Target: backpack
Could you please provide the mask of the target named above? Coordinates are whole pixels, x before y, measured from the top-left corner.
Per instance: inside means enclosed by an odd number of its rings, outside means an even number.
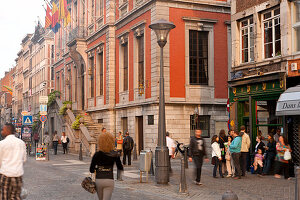
[[[69,141],[71,140],[67,137],[66,141],[67,139],[67,143],[71,142]]]
[[[132,138],[128,136],[129,137],[126,137],[124,141],[125,145],[124,144],[124,149],[129,150],[131,150],[133,147],[132,142],[133,144]]]

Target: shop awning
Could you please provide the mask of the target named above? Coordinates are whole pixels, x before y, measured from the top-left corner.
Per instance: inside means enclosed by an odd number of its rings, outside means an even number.
[[[297,86],[289,88],[284,92],[281,94],[277,102],[276,110],[276,114],[277,116],[296,115],[300,115],[300,85]]]

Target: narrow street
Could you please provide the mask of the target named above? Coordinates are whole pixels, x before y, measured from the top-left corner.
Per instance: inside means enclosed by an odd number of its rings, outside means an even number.
[[[174,160],[172,164],[174,172],[170,179],[170,183],[166,186],[156,185],[153,177],[149,176],[149,183],[139,183],[139,178],[138,163],[134,162],[132,167],[125,167],[125,171],[123,177],[124,181],[115,181],[115,188],[112,199],[133,200],[137,199],[149,200],[153,199],[164,200],[170,199],[174,200],[187,199],[220,199],[226,190],[230,188],[238,195],[239,199],[245,200],[246,199],[252,200],[261,199],[266,200],[285,199],[287,200],[294,199],[294,192],[295,180],[278,180],[270,176],[260,178],[255,175],[249,175],[245,178],[240,180],[235,180],[226,178],[222,179],[216,179],[212,178],[211,173],[212,168],[210,164],[204,164],[203,171],[202,181],[204,185],[199,187],[193,184],[193,167],[192,163],[187,171],[187,179],[189,195],[184,195],[178,194],[180,171],[179,160]],[[85,157],[83,161],[79,161],[77,155],[64,155],[60,153],[58,156],[50,155],[50,161],[35,161],[34,157],[30,156],[25,166],[24,185],[29,193],[27,199],[32,200],[48,200],[52,199],[69,200],[97,200],[96,195],[90,194],[81,188],[81,182],[88,173],[90,158]],[[143,177],[144,182],[147,177]]]

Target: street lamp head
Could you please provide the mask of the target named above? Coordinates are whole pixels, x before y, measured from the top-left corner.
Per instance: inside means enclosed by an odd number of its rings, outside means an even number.
[[[169,33],[170,30],[175,28],[176,26],[171,22],[167,21],[163,19],[159,19],[161,20],[156,21],[149,25],[149,28],[153,30],[156,34],[157,38],[157,41],[160,47],[163,48],[165,45],[167,41],[167,37]]]

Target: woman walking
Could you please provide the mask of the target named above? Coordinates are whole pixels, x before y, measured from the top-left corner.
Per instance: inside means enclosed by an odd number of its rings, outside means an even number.
[[[291,149],[287,142],[286,138],[284,136],[280,136],[279,138],[279,142],[276,145],[277,154],[276,157],[276,165],[275,174],[275,178],[281,178],[280,174],[283,169],[284,174],[284,178],[287,179],[289,178],[289,160],[285,160],[284,155],[286,151],[292,152],[291,151]]]
[[[272,134],[270,132],[268,135],[268,142],[266,148],[265,146],[266,153],[264,167],[263,171],[263,175],[267,175],[269,172],[271,168],[274,161],[274,159],[276,155],[276,143]]]
[[[212,152],[212,163],[214,164],[213,173],[213,177],[216,178],[217,167],[218,168],[219,166],[219,173],[221,178],[225,178],[224,177],[222,173],[222,163],[221,150],[218,142],[219,140],[218,136],[216,135],[215,134],[212,138],[211,142]]]
[[[63,148],[64,155],[65,154],[69,153],[68,152],[68,143],[69,139],[66,135],[65,132],[62,132],[61,141]]]
[[[57,155],[57,150],[59,138],[57,134],[57,131],[54,131],[53,136],[53,140],[52,138],[53,143],[54,155]]]
[[[114,187],[113,168],[114,164],[116,163],[118,170],[122,170],[123,172],[123,167],[118,152],[114,151],[114,138],[111,134],[107,133],[101,133],[98,139],[98,152],[95,153],[92,159],[90,167],[90,172],[92,173],[96,172],[96,187],[99,200],[110,200],[111,198]]]

